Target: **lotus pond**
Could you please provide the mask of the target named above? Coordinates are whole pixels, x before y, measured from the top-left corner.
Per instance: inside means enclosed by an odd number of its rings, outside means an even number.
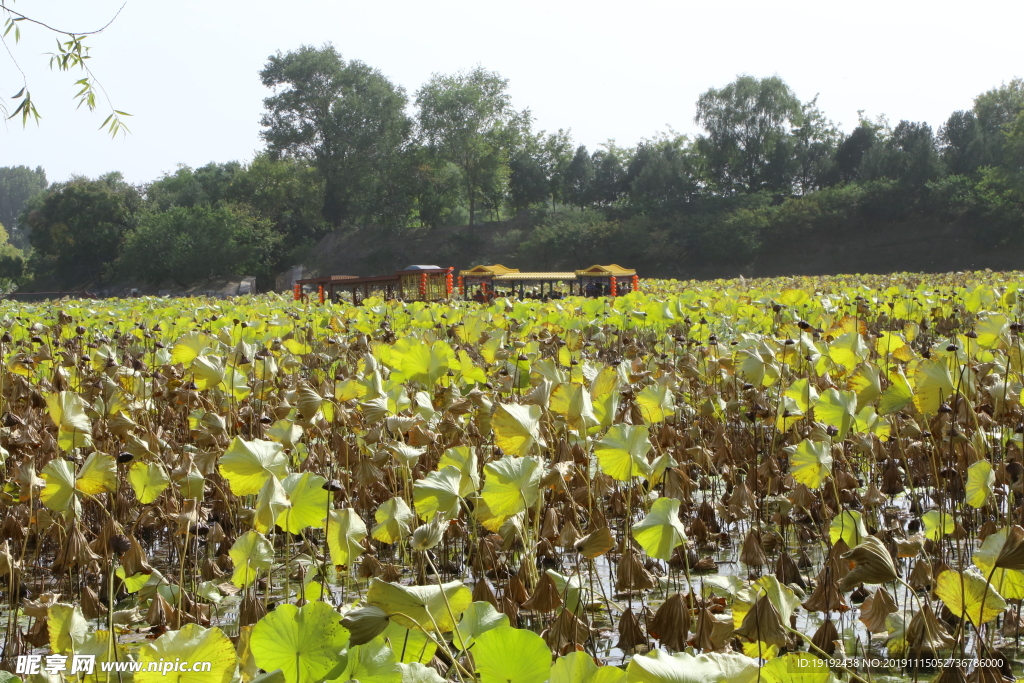
[[[216,681],[414,683],[681,683],[912,680],[1003,681],[1020,674],[1021,600],[1024,596],[1024,345],[1022,274],[986,272],[702,282],[644,281],[641,291],[613,299],[432,304],[367,300],[362,307],[296,302],[273,295],[223,301],[158,299],[0,304],[0,670],[0,680],[14,680],[19,655],[94,655],[99,662],[209,661],[210,672],[20,673],[22,680]]]

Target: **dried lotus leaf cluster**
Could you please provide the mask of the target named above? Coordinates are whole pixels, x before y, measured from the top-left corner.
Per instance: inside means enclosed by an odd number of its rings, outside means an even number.
[[[1005,652],[1022,628],[1018,602],[1024,598],[1024,479],[1020,279],[1015,274],[957,274],[643,283],[643,291],[612,298],[412,304],[370,298],[360,306],[306,304],[268,296],[245,300],[2,303],[0,342],[0,592],[12,613],[3,663],[34,648],[187,659],[202,645],[220,652],[217,675],[244,681],[297,661],[311,680],[359,679],[454,680],[525,663],[503,659],[501,642],[536,654],[538,683],[571,667],[586,677],[645,680],[651,667],[717,662],[715,670],[685,669],[709,683],[753,668],[842,653],[853,633],[892,657]],[[1006,672],[944,670],[944,680],[988,679]],[[318,649],[289,649],[292,642],[318,643]]]

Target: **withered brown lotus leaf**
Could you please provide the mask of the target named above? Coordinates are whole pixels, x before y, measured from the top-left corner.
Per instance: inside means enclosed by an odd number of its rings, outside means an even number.
[[[896,580],[898,574],[891,557],[888,551],[880,540],[873,536],[868,536],[857,546],[849,552],[842,555],[842,559],[854,562],[857,566],[840,582],[840,590],[845,591],[850,590],[860,583],[883,584]]]
[[[246,626],[257,623],[262,617],[266,615],[266,608],[262,599],[256,596],[254,591],[248,589],[244,594],[240,604],[238,614],[239,626]]]
[[[816,496],[805,484],[799,483],[795,488],[789,498],[790,502],[796,507],[808,510],[812,507],[817,500]]]
[[[583,645],[591,635],[589,625],[567,609],[562,609],[550,627],[541,635],[551,650],[560,650],[567,645]]]
[[[37,618],[33,625],[24,635],[24,640],[36,648],[45,646],[49,643],[48,622],[48,618]]]
[[[825,559],[823,567],[816,580],[821,580],[826,571],[830,572],[832,579],[839,581],[843,579],[851,570],[851,564],[849,560],[842,557],[851,550],[847,544],[843,539],[839,539],[831,547],[828,554]]]
[[[498,609],[498,611],[507,616],[512,627],[518,627],[519,621],[519,607],[517,603],[508,597],[504,597],[500,602]]]
[[[895,539],[897,547],[898,556],[901,558],[913,558],[919,555],[924,546],[925,536],[918,534],[905,539]]]
[[[522,604],[522,608],[542,613],[548,613],[553,611],[562,605],[562,600],[557,588],[552,578],[546,573],[541,575],[531,597]]]
[[[923,558],[917,559],[917,561],[908,579],[908,583],[915,589],[922,590],[930,589],[933,582],[933,575],[931,565]]]
[[[735,630],[736,635],[743,637],[752,642],[763,642],[769,645],[784,646],[788,639],[787,633],[784,627],[781,616],[775,606],[767,596],[762,596],[756,600],[755,604],[744,617],[739,628]]]
[[[768,563],[767,557],[762,544],[761,538],[754,528],[751,528],[744,538],[742,550],[740,556],[740,561],[749,566],[761,566]]]
[[[886,498],[873,482],[861,498],[862,502],[866,508],[871,509],[882,505],[886,502]]]
[[[475,602],[486,602],[498,609],[498,601],[490,582],[485,578],[481,577],[476,581],[472,590],[472,600]]]
[[[566,549],[574,547],[577,541],[581,538],[581,534],[572,521],[567,521],[562,527],[559,533],[556,545],[561,548]]]
[[[905,637],[911,652],[918,653],[932,653],[952,647],[955,641],[937,617],[929,604],[925,602],[922,607],[914,616],[907,627]]]
[[[93,561],[101,557],[92,551],[80,527],[75,523],[57,554],[54,561],[54,570],[61,571],[75,567],[85,568]]]
[[[175,615],[177,610],[165,600],[161,594],[157,592],[152,599],[145,618],[146,622],[152,626],[174,626],[176,621]]]
[[[552,507],[545,512],[540,534],[542,538],[547,539],[553,542],[557,542],[559,534],[559,522],[557,510]]]
[[[996,532],[999,529],[993,520],[989,519],[984,522],[978,529],[978,539],[983,542],[988,536]]]
[[[631,608],[627,608],[620,616],[619,627],[619,638],[615,647],[619,648],[626,652],[630,652],[639,645],[647,645],[648,641],[644,634],[643,629],[638,619]]]
[[[666,600],[657,610],[649,626],[649,632],[651,636],[658,639],[662,646],[681,651],[686,647],[691,621],[690,609],[681,593],[675,593]]]
[[[718,571],[718,565],[714,559],[709,556],[705,556],[692,565],[691,570],[696,573],[713,573]]]
[[[528,601],[530,597],[521,579],[517,576],[512,576],[509,580],[505,594],[506,598],[510,599],[518,605],[521,605]]]
[[[871,633],[883,633],[887,631],[886,619],[889,615],[899,610],[894,599],[884,587],[879,587],[862,605],[860,609],[861,615],[859,619]]]
[[[859,481],[848,472],[844,471],[838,471],[835,476],[835,482],[837,487],[841,490],[854,490],[859,487]]]
[[[833,611],[839,611],[844,612],[849,610],[849,606],[839,588],[837,580],[831,578],[831,572],[827,568],[819,575],[817,584],[808,599],[803,603],[803,607],[811,612],[820,612],[827,613]]]
[[[932,679],[932,683],[967,683],[967,676],[964,675],[964,670],[958,667],[945,667],[939,674],[939,675]]]
[[[370,578],[378,576],[383,572],[383,565],[374,555],[366,554],[363,555],[359,564],[358,575],[361,578]]]
[[[996,559],[994,566],[998,568],[1016,570],[1024,570],[1024,529],[1019,525],[1011,525],[1007,531],[1006,539],[999,554]]]
[[[806,589],[806,585],[800,573],[796,563],[784,548],[777,559],[774,573],[779,582],[785,584],[793,584],[798,585],[801,589]]]
[[[153,568],[148,564],[146,555],[137,539],[133,536],[128,537],[132,547],[122,556],[121,563],[125,570],[127,576],[132,576],[139,573],[150,574],[153,572]]]
[[[616,591],[621,592],[633,590],[646,590],[653,589],[657,584],[656,580],[646,569],[635,551],[629,548],[622,556],[618,564],[616,580]]]
[[[106,606],[100,601],[97,593],[89,586],[82,587],[81,606],[83,615],[86,619],[91,620],[96,619],[103,615],[107,612]]]
[[[588,559],[594,559],[606,553],[613,548],[615,544],[615,540],[608,527],[604,526],[593,531],[578,540],[575,544],[575,549],[584,557]]]
[[[384,567],[382,574],[380,578],[386,582],[398,582],[401,577],[401,571],[399,567],[392,563],[388,563]]]
[[[904,475],[896,460],[890,459],[882,476],[882,485],[880,489],[883,494],[890,496],[894,496],[904,491]]]
[[[225,573],[214,559],[208,557],[201,563],[201,575],[204,580],[209,581],[223,577]]]
[[[814,645],[822,651],[830,655],[834,654],[836,650],[836,643],[840,640],[840,636],[835,626],[830,618],[826,618],[819,628],[814,633],[811,640]]]

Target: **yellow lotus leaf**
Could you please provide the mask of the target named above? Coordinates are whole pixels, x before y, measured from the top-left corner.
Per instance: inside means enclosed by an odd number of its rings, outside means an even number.
[[[954,615],[967,618],[973,625],[979,626],[996,618],[1007,608],[1006,602],[993,587],[973,566],[961,573],[951,570],[942,571],[936,580],[935,593],[945,604]]]

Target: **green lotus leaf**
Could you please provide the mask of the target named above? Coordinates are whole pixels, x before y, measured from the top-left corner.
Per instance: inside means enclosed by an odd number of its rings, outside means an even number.
[[[332,564],[339,566],[347,566],[365,550],[361,543],[367,534],[367,529],[364,521],[352,507],[343,510],[331,511],[327,518],[327,540],[331,555]]]
[[[679,518],[680,500],[662,497],[655,500],[649,513],[639,522],[632,526],[632,534],[634,538],[649,556],[665,561],[671,558],[673,550],[679,545],[687,541],[684,527]]]
[[[449,632],[454,629],[456,620],[472,602],[472,592],[458,581],[440,585],[414,586],[403,586],[374,579],[366,596],[367,602],[379,607],[389,614],[395,622],[409,629],[418,628],[427,631]]]
[[[541,637],[531,631],[502,626],[485,632],[478,637],[472,651],[477,673],[481,683],[543,683],[548,679],[551,668],[551,654],[547,645]]]
[[[219,460],[219,472],[228,480],[232,493],[239,496],[259,493],[270,476],[284,479],[288,473],[287,457],[281,444],[259,439],[248,441],[236,436]]]
[[[262,617],[253,629],[250,639],[250,646],[258,666],[265,670],[281,669],[288,683],[318,683],[341,673],[348,662],[344,650],[350,634],[341,624],[341,616],[326,602],[315,601],[306,604],[299,608],[292,604],[284,604]]]

